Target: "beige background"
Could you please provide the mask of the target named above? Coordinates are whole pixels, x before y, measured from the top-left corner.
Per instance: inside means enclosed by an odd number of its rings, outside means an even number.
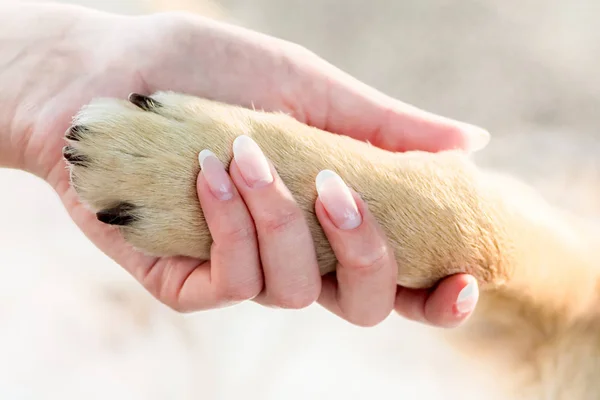
[[[0,170],[0,386],[0,399],[319,399],[401,398],[406,399],[489,399],[485,378],[433,338],[428,328],[392,317],[379,327],[367,330],[352,327],[315,306],[300,312],[266,310],[250,304],[191,316],[176,315],[152,300],[124,273],[97,250],[76,229],[49,188],[35,178],[16,171]],[[222,0],[220,4],[228,17],[244,25],[303,44],[340,67],[386,93],[429,110],[487,127],[494,137],[489,147],[475,157],[483,165],[514,173],[537,187],[548,199],[600,221],[600,132],[600,80],[597,72],[600,66],[600,3],[594,0],[456,1],[433,0],[407,1],[383,0]],[[198,7],[199,2],[77,0],[71,1],[114,12],[133,13],[172,8]]]

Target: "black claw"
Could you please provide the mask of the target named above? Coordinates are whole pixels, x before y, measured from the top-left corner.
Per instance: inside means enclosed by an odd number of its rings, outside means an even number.
[[[81,166],[85,166],[89,163],[89,159],[85,156],[80,154],[76,154],[74,147],[66,146],[62,149],[63,156],[70,164]]]
[[[130,102],[143,110],[147,111],[151,111],[154,109],[162,106],[163,105],[150,97],[135,93],[131,93],[128,98]]]
[[[97,219],[105,224],[122,226],[129,225],[134,222],[136,218],[133,212],[136,208],[135,206],[129,203],[124,202],[119,204],[114,207],[107,209],[101,211],[96,214]]]
[[[75,125],[77,126],[72,126],[68,131],[65,137],[69,140],[74,141],[78,141],[82,138],[83,134],[87,132],[87,128],[86,128],[82,126],[79,126]]]

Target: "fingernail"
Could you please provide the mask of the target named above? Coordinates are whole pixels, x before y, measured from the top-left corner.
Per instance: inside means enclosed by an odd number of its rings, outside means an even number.
[[[249,186],[254,188],[264,186],[272,182],[273,179],[268,162],[262,151],[253,139],[245,135],[241,135],[236,138],[233,143],[233,150],[234,158],[244,179]]]
[[[479,292],[478,294],[478,289],[477,284],[473,279],[470,283],[461,290],[457,298],[455,305],[456,311],[460,314],[466,314],[472,312],[475,307],[477,303]]]
[[[362,218],[359,212],[351,192],[339,175],[332,171],[328,170],[323,170],[316,176],[316,187],[319,198],[333,222],[339,229],[348,230],[358,227],[362,223]]]
[[[221,201],[232,199],[233,195],[232,183],[221,161],[216,157],[214,153],[209,150],[202,150],[199,154],[199,159],[201,170],[201,172],[206,180],[212,194]]]
[[[471,152],[475,152],[481,150],[487,146],[491,140],[491,136],[489,132],[483,129],[473,125],[467,125],[465,129],[466,134],[468,143],[467,144],[468,150]]]

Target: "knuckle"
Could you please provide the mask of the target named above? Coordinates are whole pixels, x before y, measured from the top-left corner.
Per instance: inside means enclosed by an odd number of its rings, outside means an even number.
[[[222,291],[222,296],[220,296],[224,301],[237,303],[246,301],[254,298],[259,295],[262,290],[262,280],[257,279],[250,282],[233,283],[226,285]]]
[[[257,223],[261,229],[268,233],[278,233],[283,232],[295,226],[300,222],[303,221],[303,216],[299,210],[281,210],[279,211],[270,211],[261,217]]]
[[[159,300],[166,306],[173,311],[177,313],[184,314],[190,313],[192,310],[183,306],[180,302],[175,299],[171,297],[159,297]]]
[[[386,307],[364,308],[360,310],[346,310],[342,309],[343,314],[345,319],[352,324],[361,327],[374,327],[386,320],[393,311],[393,303]]]
[[[296,310],[303,309],[310,306],[315,301],[309,297],[303,296],[286,296],[277,301],[277,305],[282,308],[287,309],[291,309]]]
[[[181,291],[179,288],[174,290],[168,290],[170,291],[160,290],[158,298],[162,303],[172,310],[178,313],[183,314],[189,313],[195,310],[188,306],[186,307],[183,302],[180,295]]]
[[[388,246],[382,245],[372,251],[365,252],[360,249],[353,248],[349,249],[345,257],[346,261],[344,264],[344,268],[348,269],[360,274],[372,274],[384,268],[390,259],[390,255]]]
[[[255,241],[256,237],[256,233],[255,229],[251,223],[246,226],[240,226],[232,228],[226,229],[222,229],[220,233],[225,241],[226,240],[231,243],[245,243]]]
[[[179,289],[172,285],[171,275],[173,270],[173,266],[170,260],[161,268],[156,264],[158,263],[153,264],[141,279],[143,285],[149,293],[161,303],[172,310],[179,313],[185,313],[191,311],[186,308],[185,309],[179,300]]]
[[[270,302],[277,307],[285,309],[292,309],[296,310],[305,308],[310,306],[318,299],[318,291],[311,286],[297,290],[289,290],[279,293],[269,293]]]
[[[376,315],[361,315],[363,316],[356,315],[358,316],[348,317],[347,320],[354,325],[361,327],[367,328],[374,327],[378,325],[383,322],[387,318]]]

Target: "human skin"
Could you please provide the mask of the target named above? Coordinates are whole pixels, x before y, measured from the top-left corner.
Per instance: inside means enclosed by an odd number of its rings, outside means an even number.
[[[357,325],[371,326],[381,322],[393,308],[406,318],[443,327],[457,326],[469,316],[477,300],[477,284],[470,275],[454,275],[443,280],[432,290],[411,290],[390,284],[392,277],[377,277],[377,270],[357,272],[350,264],[338,271],[338,280],[318,277],[310,265],[298,265],[295,273],[311,277],[301,289],[288,284],[295,277],[285,271],[276,276],[252,279],[250,288],[219,287],[209,279],[211,266],[192,259],[176,257],[158,259],[133,250],[114,229],[98,222],[95,215],[83,207],[70,187],[61,150],[64,145],[63,135],[78,109],[93,98],[103,96],[124,98],[131,92],[146,94],[160,90],[175,90],[244,106],[288,113],[300,121],[327,131],[369,141],[374,145],[393,151],[417,150],[438,151],[453,148],[477,150],[489,140],[486,132],[471,125],[434,115],[388,97],[361,83],[299,46],[254,32],[194,16],[170,13],[138,17],[112,15],[74,6],[17,3],[0,5],[0,86],[0,166],[20,169],[41,177],[57,192],[73,220],[95,245],[124,268],[158,299],[176,310],[189,311],[219,307],[250,299],[270,307],[302,308],[316,301],[337,315]],[[375,316],[357,309],[361,299],[383,298]],[[365,231],[384,242],[376,222],[370,219]],[[269,200],[274,208],[282,203],[282,192],[275,192]],[[206,198],[207,188],[199,176],[199,197]],[[464,288],[471,296],[463,304],[456,301]],[[269,296],[269,287],[285,287],[276,296]],[[235,269],[235,264],[221,262],[219,268]],[[242,181],[234,176],[232,180],[238,191]],[[246,215],[256,216],[246,209]]]

